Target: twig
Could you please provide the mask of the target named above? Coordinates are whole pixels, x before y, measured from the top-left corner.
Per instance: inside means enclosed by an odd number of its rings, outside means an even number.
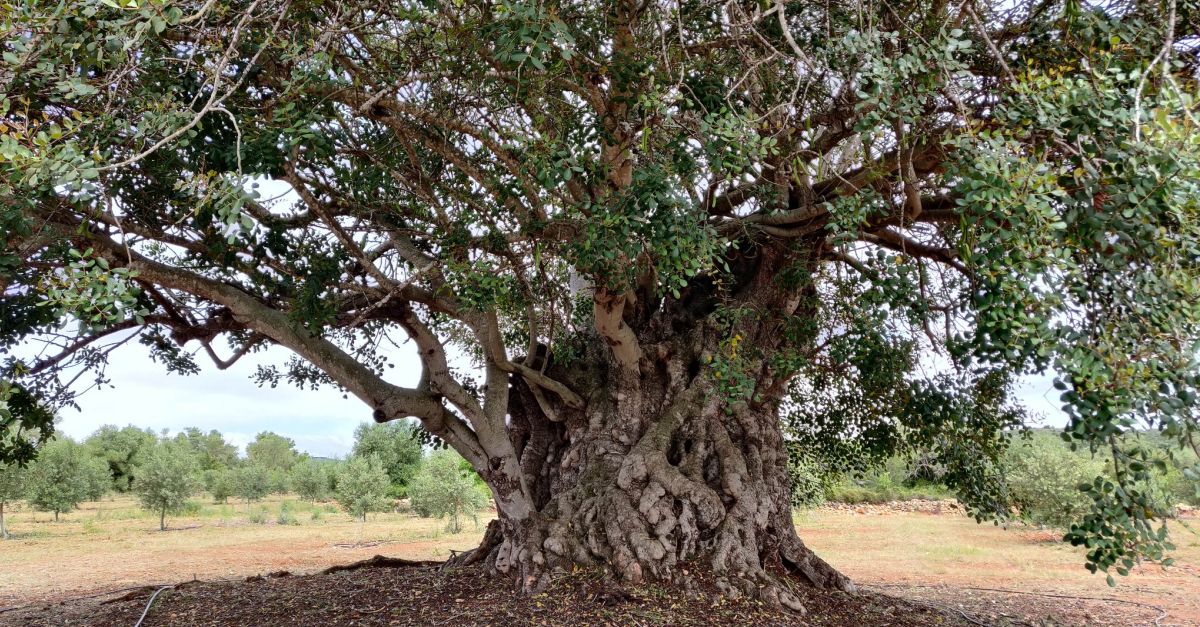
[[[393,285],[382,299],[363,310],[348,326],[351,328],[357,327],[370,314],[377,309],[387,304],[391,298],[410,286],[422,274],[430,270],[435,267],[436,262],[431,262],[423,268],[418,268],[407,278],[402,282],[398,284],[393,283]],[[364,258],[365,263],[372,263],[369,261]],[[370,266],[374,269],[374,263]],[[366,265],[363,269],[367,269]]]
[[[262,0],[255,0],[235,27],[225,53],[214,68],[214,78],[212,84],[212,91],[207,101],[188,123],[180,127],[141,152],[121,161],[97,168],[102,172],[120,169],[140,161],[176,139],[200,123],[203,117],[221,107],[226,99],[235,93],[241,86],[250,72],[246,70],[233,86],[222,95],[220,87],[222,83],[221,74],[227,66],[230,58],[234,52],[241,37],[242,31],[253,18],[253,14]],[[271,30],[267,40],[252,56],[245,68],[253,68],[260,56],[266,49],[275,35],[289,7],[285,3]]]
[[[1162,61],[1164,77],[1170,78],[1169,58],[1173,45],[1173,40],[1176,17],[1176,0],[1170,0],[1166,29],[1166,36],[1160,50],[1140,77],[1134,95],[1134,141],[1141,141],[1141,98],[1148,76],[1158,64]]]
[[[1017,82],[1016,78],[1000,51],[992,40],[981,20],[975,12],[973,7],[969,3],[964,6],[966,11],[979,31],[990,52],[1000,65],[1008,79],[1013,83]]]
[[[208,0],[195,14],[183,18],[179,20],[178,24],[187,24],[201,20],[212,7],[215,3],[215,0]]]

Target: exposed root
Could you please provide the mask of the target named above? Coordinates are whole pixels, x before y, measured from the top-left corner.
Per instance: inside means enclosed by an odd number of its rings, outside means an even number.
[[[835,589],[851,593],[856,592],[856,587],[853,581],[831,566],[810,549],[797,537],[793,536],[786,538],[779,550],[783,564],[787,569],[800,575],[812,585],[819,588]]]
[[[807,609],[799,598],[778,581],[767,575],[762,574],[752,578],[718,577],[715,583],[718,589],[726,596],[734,600],[747,598],[758,601],[771,608],[791,611],[803,615],[807,613]]]
[[[409,560],[401,558],[388,557],[377,555],[368,559],[343,565],[336,565],[323,570],[320,574],[328,574],[341,571],[351,571],[366,568],[398,568],[439,566],[441,562],[418,560]]]
[[[455,554],[443,563],[441,569],[445,569],[469,566],[484,562],[504,540],[500,520],[492,520],[488,524],[479,546],[471,550]]]

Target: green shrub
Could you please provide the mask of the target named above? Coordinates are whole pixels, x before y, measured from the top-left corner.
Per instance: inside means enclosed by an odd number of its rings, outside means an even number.
[[[323,520],[323,514],[321,509],[313,509],[310,516],[311,520],[315,522]]]
[[[372,454],[365,457],[352,456],[339,468],[335,498],[353,517],[365,521],[367,513],[391,510],[392,502],[388,497],[391,481],[377,456]]]
[[[802,508],[815,507],[825,503],[830,486],[828,478],[821,475],[812,462],[800,456],[793,455],[789,457],[788,470],[791,487],[791,503],[793,507]]]
[[[266,508],[259,508],[250,512],[248,516],[249,523],[257,524],[265,524],[268,518],[268,513]]]
[[[1181,469],[1173,467],[1161,478],[1162,489],[1171,501],[1171,505],[1186,504],[1193,506],[1200,506],[1200,481],[1189,479]],[[1200,466],[1193,466],[1193,473],[1200,473]]]
[[[299,522],[296,517],[292,512],[291,505],[286,502],[281,505],[276,522],[280,525],[299,525]]]
[[[1102,463],[1070,450],[1063,442],[1049,438],[1035,438],[1030,441],[1015,443],[1006,455],[1007,479],[1011,500],[1023,519],[1035,524],[1056,527],[1065,527],[1091,509],[1092,500],[1077,488],[1081,484],[1090,482],[1104,470]]]
[[[1173,512],[1178,505],[1184,504],[1194,506],[1200,506],[1200,465],[1194,452],[1186,448],[1163,446],[1162,441],[1156,441],[1152,436],[1143,438],[1142,444],[1152,447],[1153,459],[1162,462],[1161,469],[1166,472],[1156,472],[1147,491],[1163,504],[1165,510]]]
[[[306,459],[293,466],[290,479],[292,487],[302,499],[313,502],[326,499],[328,491],[328,480],[324,465],[310,459]]]
[[[233,494],[247,502],[259,500],[268,494],[270,489],[270,479],[268,471],[263,467],[252,464],[247,464],[233,472]]]
[[[830,488],[828,501],[850,504],[878,504],[896,500],[894,494],[888,489],[881,489],[877,487],[868,487],[860,485],[849,479],[844,479]]]
[[[932,476],[926,467],[920,471],[914,470],[912,463],[902,457],[897,456],[888,459],[883,465],[856,476],[847,474],[827,481],[828,485],[824,491],[827,501],[851,504],[879,504],[894,501],[917,500],[938,500],[952,498],[953,494],[947,487],[939,483],[933,483],[923,477]]]
[[[205,490],[212,495],[214,503],[226,503],[229,497],[235,495],[237,486],[236,482],[235,471],[228,468],[217,468],[208,470],[204,472],[203,479]]]
[[[190,496],[194,493],[197,486],[194,476],[196,469],[195,461],[186,448],[176,442],[164,441],[156,444],[148,450],[142,463],[136,467],[132,488],[137,494],[142,507],[159,515],[160,530],[166,530],[165,517],[168,513],[175,514],[181,513]]]
[[[475,482],[474,477],[464,474],[460,463],[462,459],[457,453],[447,450],[434,452],[425,462],[408,488],[414,511],[421,515],[431,517],[448,517],[447,531],[458,533],[461,529],[459,516],[469,516],[478,524],[477,512],[488,504],[488,497]]]

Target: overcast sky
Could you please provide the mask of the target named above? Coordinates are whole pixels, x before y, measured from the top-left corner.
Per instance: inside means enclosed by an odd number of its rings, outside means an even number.
[[[258,387],[251,378],[258,364],[276,363],[282,366],[291,352],[277,347],[247,356],[228,370],[217,370],[203,353],[195,357],[202,370],[199,375],[185,376],[167,374],[161,365],[153,363],[142,346],[128,345],[113,353],[107,373],[113,387],[90,390],[79,398],[80,410],[67,408],[60,412],[59,430],[75,439],[83,439],[104,424],[123,426],[129,424],[158,431],[167,429],[174,433],[192,425],[206,431],[216,429],[241,449],[260,431],[272,431],[295,440],[298,449],[315,456],[333,457],[347,455],[353,443],[353,431],[358,424],[371,421],[371,409],[354,397],[344,398],[337,389],[301,390],[281,382],[278,388]],[[390,382],[413,386],[420,377],[415,355],[395,352],[388,355],[396,367],[388,372]]]
[[[371,421],[371,409],[352,396],[345,400],[337,389],[300,390],[283,383],[277,388],[259,387],[250,379],[258,363],[283,363],[291,354],[281,347],[249,356],[225,371],[217,370],[202,354],[195,357],[203,370],[198,376],[167,375],[161,366],[150,361],[141,345],[127,345],[113,354],[108,374],[115,387],[91,390],[80,398],[81,411],[66,409],[61,412],[59,430],[76,439],[83,439],[104,424],[127,425],[176,432],[193,425],[205,431],[216,429],[241,449],[260,431],[269,430],[295,440],[298,449],[315,456],[338,457],[347,455],[353,443],[353,431],[358,424]],[[1028,378],[1017,393],[1031,413],[1042,416],[1042,423],[1057,426],[1064,423],[1057,402],[1058,393],[1051,388],[1051,377]],[[401,385],[414,385],[420,374],[415,355],[406,350],[388,353],[396,368],[388,371],[388,380]]]

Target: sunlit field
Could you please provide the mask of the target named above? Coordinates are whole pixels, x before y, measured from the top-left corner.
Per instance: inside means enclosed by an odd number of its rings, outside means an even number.
[[[253,503],[212,504],[206,499],[195,499],[188,514],[168,517],[168,531],[159,532],[157,515],[139,508],[133,496],[114,496],[87,503],[55,522],[52,513],[36,512],[19,505],[5,515],[12,538],[0,544],[0,607],[68,597],[136,585],[188,580],[241,577],[281,570],[308,572],[381,554],[412,559],[446,559],[453,550],[466,550],[476,545],[492,513],[480,512],[477,526],[469,517],[458,535],[446,532],[447,521],[400,513],[369,514],[366,522],[356,521],[332,503],[311,504],[290,496],[275,496]]]
[[[967,516],[893,512],[882,515],[861,515],[848,511],[817,510],[796,514],[797,527],[805,541],[833,564],[861,584],[883,584],[881,591],[918,598],[931,598],[953,607],[961,597],[987,593],[970,588],[989,588],[1075,597],[1101,597],[1121,599],[1157,606],[1168,613],[1161,625],[1200,625],[1200,536],[1196,534],[1197,518],[1171,525],[1176,564],[1167,570],[1155,565],[1138,566],[1128,578],[1118,578],[1115,589],[1107,586],[1103,575],[1094,575],[1083,569],[1084,551],[1060,541],[1061,532],[1018,526],[1006,529],[988,524],[978,524]],[[1040,597],[1049,609],[1071,601],[1065,598]],[[1098,613],[1090,625],[1122,625]],[[1108,604],[1117,610],[1121,604]]]

